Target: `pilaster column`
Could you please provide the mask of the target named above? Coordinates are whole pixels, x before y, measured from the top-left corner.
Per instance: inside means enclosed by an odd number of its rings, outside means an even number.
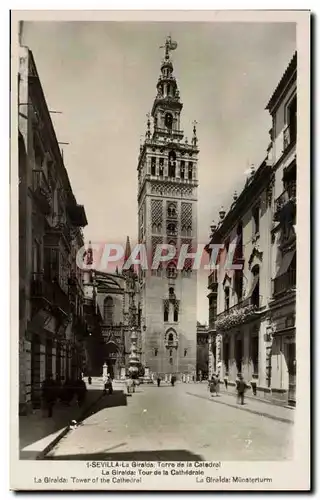
[[[229,347],[230,351],[229,364],[229,380],[236,380],[237,374],[236,362],[235,357],[235,335],[231,333],[229,343],[230,341]]]

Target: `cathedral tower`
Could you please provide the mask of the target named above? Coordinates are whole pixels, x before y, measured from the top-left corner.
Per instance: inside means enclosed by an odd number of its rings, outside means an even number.
[[[138,227],[139,242],[145,244],[148,256],[153,255],[158,244],[165,243],[173,245],[178,249],[183,244],[188,244],[188,252],[196,251],[195,246],[197,242],[197,161],[198,151],[195,121],[191,143],[185,138],[180,123],[180,117],[183,105],[181,101],[176,79],[173,73],[173,66],[170,54],[178,45],[168,37],[165,44],[165,53],[157,86],[157,95],[154,101],[151,113],[148,117],[145,141],[140,147],[138,166]],[[191,269],[192,260],[186,260],[184,268],[180,270],[176,269],[177,258],[155,270],[140,271],[142,339],[142,362],[152,373],[165,375],[176,374],[180,379],[183,374],[195,375],[196,363],[197,289],[197,271]]]

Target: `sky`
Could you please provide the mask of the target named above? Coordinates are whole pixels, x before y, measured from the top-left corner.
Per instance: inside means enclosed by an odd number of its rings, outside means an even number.
[[[152,109],[163,51],[160,47],[169,33],[178,44],[178,48],[171,55],[183,105],[182,116],[182,128],[188,138],[192,138],[192,122],[196,119],[200,151],[198,166],[198,243],[208,243],[210,221],[218,221],[218,212],[222,204],[228,211],[235,190],[242,192],[246,178],[245,172],[251,164],[258,166],[266,156],[271,120],[265,107],[296,49],[296,26],[291,23],[214,23],[112,22],[24,22],[22,42],[32,50],[49,109],[63,113],[51,115],[59,142],[69,142],[63,149],[65,163],[77,202],[85,206],[88,222],[84,232],[86,241],[124,244],[128,234],[133,242],[137,237],[137,165],[140,141],[146,130],[146,115]],[[207,274],[201,272],[198,279],[198,321],[208,323]]]

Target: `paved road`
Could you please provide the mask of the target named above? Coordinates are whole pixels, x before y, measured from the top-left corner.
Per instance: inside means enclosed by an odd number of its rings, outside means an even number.
[[[119,384],[114,395],[103,398],[94,409],[94,413],[84,421],[82,425],[68,434],[48,455],[47,459],[98,460],[225,460],[279,460],[290,459],[292,454],[292,435],[293,425],[264,417],[259,415],[190,395],[191,389],[196,392],[196,385],[180,384],[174,387],[166,386],[158,388],[154,386],[140,386],[135,394],[129,397],[125,396]]]

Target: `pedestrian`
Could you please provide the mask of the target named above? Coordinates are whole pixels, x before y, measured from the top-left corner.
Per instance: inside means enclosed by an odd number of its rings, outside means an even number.
[[[212,397],[213,395],[214,397],[214,393],[217,397],[217,381],[215,375],[213,374],[210,380],[208,386],[209,384],[209,389]]]
[[[92,383],[92,378],[89,374],[88,379],[88,384],[91,385]]]
[[[224,383],[226,391],[228,388],[228,378],[226,375],[224,378]]]
[[[104,389],[105,387],[105,393],[109,394],[110,396],[113,392],[113,389],[111,376],[109,375],[108,374],[107,381],[105,383]]]
[[[161,378],[159,375],[157,378],[157,386],[160,387],[161,379]]]
[[[85,400],[87,388],[86,389],[86,385],[83,379],[79,377],[76,383],[76,391],[77,401],[79,406],[82,406]]]
[[[218,373],[217,372],[215,376],[216,384],[216,396],[219,396],[220,388],[220,374]]]
[[[247,386],[244,380],[242,375],[240,374],[238,378],[237,385],[237,403],[241,402],[239,403],[242,405],[244,405],[244,396]]]
[[[47,375],[42,385],[42,398],[44,402],[45,407],[47,411],[47,415],[50,419],[53,415],[53,408],[57,395],[56,389],[56,385],[52,377],[52,374],[47,374]]]
[[[172,375],[171,379],[171,383],[172,387],[174,387],[176,379],[174,375]]]

